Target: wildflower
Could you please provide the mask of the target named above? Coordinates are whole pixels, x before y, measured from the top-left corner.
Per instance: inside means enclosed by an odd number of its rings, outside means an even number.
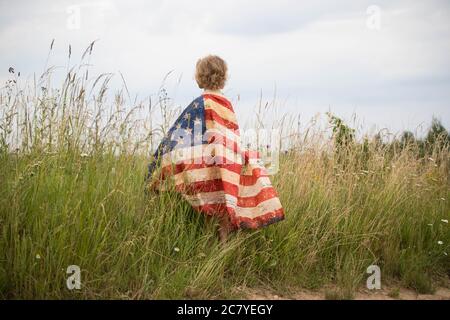
[[[430,223],[430,224],[427,225],[431,227],[434,225]]]
[[[88,157],[88,154],[84,153],[83,152],[80,156],[83,158]]]
[[[36,259],[39,259],[37,260],[41,259],[41,256],[39,254],[36,254]]]
[[[446,257],[448,255],[447,252],[443,252]]]
[[[440,200],[445,201],[445,198],[440,198]]]
[[[443,241],[438,241],[436,242],[440,245],[443,245]]]
[[[173,250],[176,252],[179,252],[181,250],[177,247],[176,246]]]
[[[441,222],[446,223],[448,224],[448,220],[446,219],[441,219]]]
[[[278,261],[274,260],[270,263],[269,267],[274,268],[272,267],[276,267],[277,263],[277,262]]]

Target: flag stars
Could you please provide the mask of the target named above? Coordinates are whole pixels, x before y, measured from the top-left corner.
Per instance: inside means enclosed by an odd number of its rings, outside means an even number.
[[[182,126],[181,123],[177,123],[175,127],[177,128],[175,129],[181,129]]]
[[[201,133],[197,133],[194,138],[196,142],[197,141],[202,141],[202,134]]]
[[[194,102],[193,104],[193,108],[196,109],[199,107],[199,103],[198,102]]]
[[[184,138],[182,137],[178,137],[176,141],[177,141],[178,144],[183,144],[184,142]]]
[[[194,120],[194,125],[200,125],[201,123],[201,119],[198,117],[197,116]]]
[[[191,135],[193,130],[192,128],[188,128],[184,129],[184,130],[187,135]]]
[[[183,117],[185,120],[189,120],[190,118],[190,114],[189,113],[185,113]]]

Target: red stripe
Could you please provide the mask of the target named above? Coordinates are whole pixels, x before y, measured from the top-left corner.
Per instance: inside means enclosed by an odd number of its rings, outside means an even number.
[[[226,98],[211,94],[203,94],[204,99],[206,100],[208,99],[213,101],[234,112],[231,104]]]
[[[284,219],[284,212],[283,208],[278,209],[274,211],[252,218],[236,216],[235,211],[233,208],[228,207],[224,204],[208,204],[202,206],[194,207],[194,209],[200,212],[210,215],[216,216],[220,216],[224,214],[228,214],[230,218],[231,222],[235,228],[244,227],[250,229],[257,229],[261,227]]]
[[[204,114],[205,112],[205,121],[208,120],[215,121],[229,129],[236,130],[238,129],[238,125],[235,123],[231,121],[227,120],[223,118],[214,111],[215,110],[209,109],[205,109]]]
[[[250,175],[242,175],[241,173],[240,180],[240,185],[245,186],[251,186],[255,184],[260,177],[268,177],[268,174],[267,174],[265,169],[261,168],[255,168],[253,169],[252,170],[252,174]]]
[[[240,207],[244,207],[248,208],[255,207],[262,202],[277,197],[277,193],[273,187],[266,187],[261,190],[257,195],[249,197],[239,197],[238,200],[237,205]]]
[[[260,158],[259,153],[258,151],[249,150],[245,150],[243,154],[244,156],[244,163],[247,164],[248,164],[250,160],[256,160]]]
[[[278,221],[284,220],[284,212],[283,207],[272,212],[269,212],[263,215],[254,218],[240,217],[235,217],[235,221],[233,221],[236,225],[242,228],[255,229],[274,223]]]
[[[177,191],[185,193],[189,195],[194,195],[198,193],[212,192],[223,191],[227,194],[237,197],[239,188],[237,185],[224,181],[220,179],[213,179],[215,180],[201,181],[187,184],[183,184],[176,187]]]

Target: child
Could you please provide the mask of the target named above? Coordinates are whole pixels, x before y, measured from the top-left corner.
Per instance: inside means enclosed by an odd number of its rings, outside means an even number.
[[[219,219],[219,237],[222,243],[226,241],[230,232],[239,228],[256,229],[284,219],[283,209],[264,167],[256,163],[258,156],[257,152],[245,151],[241,149],[239,128],[231,102],[221,92],[227,80],[227,64],[219,56],[209,55],[197,61],[195,78],[199,88],[203,89],[203,93],[184,110],[162,141],[154,155],[154,160],[149,166],[148,180],[150,188],[162,191],[166,188],[162,181],[170,181],[178,192],[198,211],[209,217],[214,216]]]

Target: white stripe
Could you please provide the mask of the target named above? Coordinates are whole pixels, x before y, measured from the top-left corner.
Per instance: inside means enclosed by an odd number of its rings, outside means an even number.
[[[215,192],[209,192],[199,193],[195,195],[185,195],[185,197],[191,205],[196,207],[204,205],[226,203],[227,206],[235,208],[237,204],[237,198],[231,195],[227,194],[223,191],[217,191]]]
[[[190,184],[195,182],[199,182],[217,179],[221,179],[226,182],[237,185],[239,185],[240,175],[236,173],[223,168],[213,167],[205,168],[187,170],[183,172],[177,174],[173,176],[173,180],[175,181],[175,185],[180,185],[184,183],[186,184]]]
[[[259,177],[254,185],[248,186],[240,186],[239,189],[239,197],[253,197],[259,194],[259,192],[263,189],[268,187],[272,187],[272,185],[269,177]]]
[[[267,200],[260,203],[255,207],[237,207],[236,210],[236,215],[238,216],[250,218],[254,218],[282,208],[279,198],[275,197]]]
[[[224,126],[217,122],[209,120],[206,120],[206,124],[207,132],[210,131],[214,133],[218,133],[226,137],[231,140],[237,142],[240,146],[241,140],[240,135],[235,132],[235,131],[230,129],[225,126]]]

